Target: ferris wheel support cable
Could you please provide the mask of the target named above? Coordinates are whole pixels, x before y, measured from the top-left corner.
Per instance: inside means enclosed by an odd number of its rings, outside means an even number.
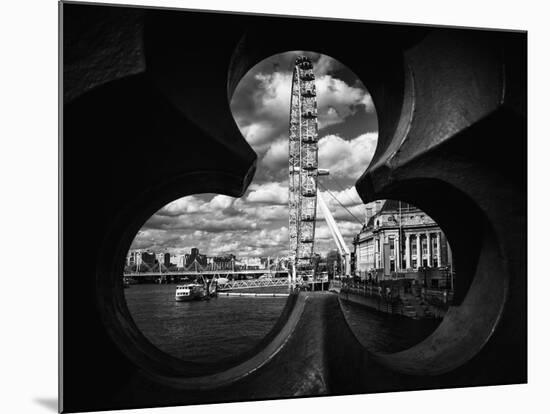
[[[319,180],[319,186],[320,186],[336,201],[359,223],[362,224],[364,223],[356,217],[353,213],[338,200]]]
[[[345,243],[344,239],[330,211],[321,194],[320,193],[318,199],[320,208],[323,213],[325,220],[332,235],[337,246],[338,250],[340,254],[343,259],[345,267],[344,270],[345,277],[349,277],[351,273],[351,254],[349,249]]]
[[[340,182],[340,181],[336,179],[334,175],[333,175],[330,177],[332,180],[338,187],[342,192],[342,193],[346,195],[346,197],[350,202],[354,203],[351,196],[350,196],[345,192],[347,191]],[[356,204],[359,202],[355,202]]]

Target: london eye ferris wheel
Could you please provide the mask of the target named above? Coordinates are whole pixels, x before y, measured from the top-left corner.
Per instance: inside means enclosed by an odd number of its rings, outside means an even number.
[[[301,273],[309,273],[312,269],[312,258],[314,245],[317,201],[318,170],[317,107],[315,80],[312,63],[306,56],[296,58],[293,74],[291,98],[289,130],[289,226],[290,256],[291,262],[296,270]]]

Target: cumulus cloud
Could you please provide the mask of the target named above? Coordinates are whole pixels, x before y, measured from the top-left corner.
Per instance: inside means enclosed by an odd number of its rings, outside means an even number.
[[[285,167],[288,167],[289,147],[288,138],[284,139],[280,139],[274,142],[270,147],[266,153],[262,161],[263,165],[267,168],[275,171],[285,169],[285,173],[287,171]]]
[[[251,190],[246,199],[248,202],[255,203],[278,204],[282,205],[288,203],[288,188],[285,184],[274,182],[261,184],[252,184],[250,187]]]
[[[345,206],[355,206],[362,203],[354,185],[349,187],[341,190],[342,191],[336,190],[330,192],[334,197],[334,198],[323,191],[324,199],[330,208],[338,203],[333,199],[335,198],[341,202]]]
[[[365,213],[366,211],[364,205],[360,204],[350,206],[345,209],[341,206],[334,203],[334,205],[328,207],[333,217],[337,223],[344,221],[355,223],[359,222],[363,223],[365,218]],[[317,214],[317,218],[320,220],[324,220],[325,218],[323,213],[318,207]],[[326,195],[323,199],[327,199]]]
[[[370,112],[375,111],[370,96],[364,87],[355,86],[351,86],[342,80],[333,77],[327,74],[316,79],[319,129],[342,122],[348,117],[354,114],[359,110]]]
[[[326,136],[319,140],[319,163],[320,167],[329,169],[331,174],[337,177],[341,177],[353,179],[358,179],[365,170],[370,162],[375,151],[377,140],[377,133],[365,133],[352,140],[346,140],[336,135],[332,135]]]
[[[260,82],[260,86],[258,90],[256,99],[259,104],[258,113],[277,119],[286,123],[288,123],[292,82],[292,74],[289,72],[274,72],[270,74],[258,73],[255,78]]]
[[[266,61],[251,70],[240,82],[233,97],[231,106],[236,122],[242,133],[261,159],[270,152],[273,144],[281,139],[287,140],[292,78],[293,60],[305,52],[290,52],[271,57],[271,65]],[[374,114],[374,108],[370,96],[358,78],[351,82],[354,76],[349,76],[346,81],[333,75],[337,71],[349,71],[339,62],[327,56],[313,53],[305,53],[313,59],[316,82],[318,109],[318,120],[320,129],[333,125],[344,123],[346,119],[360,111]],[[266,167],[273,166],[273,154],[268,154]]]
[[[202,251],[212,255],[232,253],[242,257],[249,256],[282,256],[288,254],[288,208],[286,204],[287,189],[282,183],[272,183],[267,185],[253,185],[248,195],[259,202],[248,201],[248,196],[244,199],[234,199],[225,196],[217,195],[204,199],[198,196],[190,196],[173,203],[168,211],[175,212],[175,207],[183,208],[192,213],[175,215],[153,215],[134,239],[132,248],[151,249],[158,252],[167,250],[180,253],[187,252],[193,247],[198,247]],[[337,222],[341,232],[350,246],[353,237],[361,227],[333,198],[323,192],[324,198]],[[332,237],[319,211],[316,235],[316,251],[325,252],[335,247]],[[337,197],[359,218],[365,207],[361,204],[353,204],[357,196],[352,187],[332,193]],[[279,202],[284,201],[285,205],[272,204],[274,199]],[[237,214],[233,216],[227,214],[232,210]]]
[[[195,196],[188,196],[173,201],[165,206],[155,214],[161,216],[177,216],[183,214],[189,214],[198,212],[204,203]]]
[[[252,231],[244,233],[233,233],[229,236],[226,234],[218,234],[203,243],[205,250],[214,255],[220,255],[226,253],[233,253],[238,252],[239,257],[264,256],[273,256],[271,257],[286,255],[288,252],[288,228],[283,226],[271,229],[264,229]]]
[[[206,205],[208,205],[207,209],[219,211],[220,210],[224,210],[228,208],[233,204],[234,198],[228,196],[222,195],[217,195],[212,198],[212,200]]]
[[[222,214],[210,214],[205,211],[203,214],[197,215],[164,216],[156,215],[152,216],[146,224],[147,229],[174,230],[199,230],[205,232],[219,232],[233,230],[238,230],[255,229],[264,222],[255,220],[245,216],[226,216]]]
[[[239,200],[234,203],[234,207],[238,214],[246,215],[252,219],[260,219],[266,221],[275,221],[288,220],[288,208],[286,203],[281,205],[269,205],[253,203],[249,203],[245,201]]]
[[[325,221],[318,221],[316,227],[315,237],[317,245],[316,250],[327,251],[330,249],[336,249],[337,247],[336,243]],[[339,230],[349,249],[352,250],[352,243],[355,236],[361,229],[362,225],[356,222],[355,223],[349,222],[339,222],[338,225]]]
[[[164,231],[157,229],[153,229],[147,228],[139,231],[137,235],[135,236],[132,247],[135,248],[149,248],[154,245],[157,248],[164,248],[175,243],[177,244],[180,240],[180,236],[174,233],[168,234]]]
[[[356,191],[354,185],[340,191],[335,190],[330,192],[330,194],[326,191],[320,191],[319,197],[322,197],[335,220],[339,225],[343,222],[349,222],[355,225],[364,223],[366,213],[365,206],[360,199]],[[317,214],[317,218],[321,221],[325,219],[323,212],[318,205]]]
[[[192,214],[202,212],[209,212],[228,209],[232,204],[235,198],[223,195],[216,195],[207,203],[196,196],[190,195],[192,196],[183,197],[173,201],[165,206],[156,213],[157,216],[177,216],[185,214]]]
[[[240,127],[241,132],[249,144],[257,151],[263,152],[270,147],[273,136],[280,130],[267,121],[260,120]]]
[[[316,77],[320,77],[328,74],[329,73],[342,68],[342,66],[337,60],[333,59],[328,56],[324,55],[320,55],[314,66],[314,72]]]

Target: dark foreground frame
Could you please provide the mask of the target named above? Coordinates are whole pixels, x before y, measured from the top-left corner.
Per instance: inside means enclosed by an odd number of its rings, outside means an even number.
[[[62,3],[61,8],[63,89],[62,128],[62,272],[61,404],[63,411],[76,411],[421,389],[526,382],[526,34],[505,32],[182,11]],[[421,344],[394,355],[374,355],[360,346],[345,322],[336,296],[303,296],[291,298],[280,322],[258,350],[218,368],[190,365],[166,356],[146,340],[132,321],[124,301],[120,277],[126,252],[139,227],[160,207],[178,197],[202,191],[242,196],[253,176],[257,157],[238,131],[229,108],[230,97],[245,72],[265,57],[290,50],[312,50],[337,58],[359,76],[373,97],[379,120],[379,142],[373,161],[356,185],[364,202],[381,198],[400,199],[422,208],[439,223],[451,242],[459,280],[456,304],[436,331]],[[82,254],[89,265],[82,269]]]

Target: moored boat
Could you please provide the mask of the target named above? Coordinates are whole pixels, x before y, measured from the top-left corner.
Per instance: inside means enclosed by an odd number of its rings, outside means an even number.
[[[175,300],[179,302],[185,301],[200,300],[206,300],[217,296],[217,280],[209,280],[201,276],[193,282],[180,285],[176,286]]]
[[[180,285],[176,286],[175,300],[179,302],[188,301],[208,299],[209,297],[208,293],[204,286],[204,285],[196,283],[188,283],[190,284]]]

